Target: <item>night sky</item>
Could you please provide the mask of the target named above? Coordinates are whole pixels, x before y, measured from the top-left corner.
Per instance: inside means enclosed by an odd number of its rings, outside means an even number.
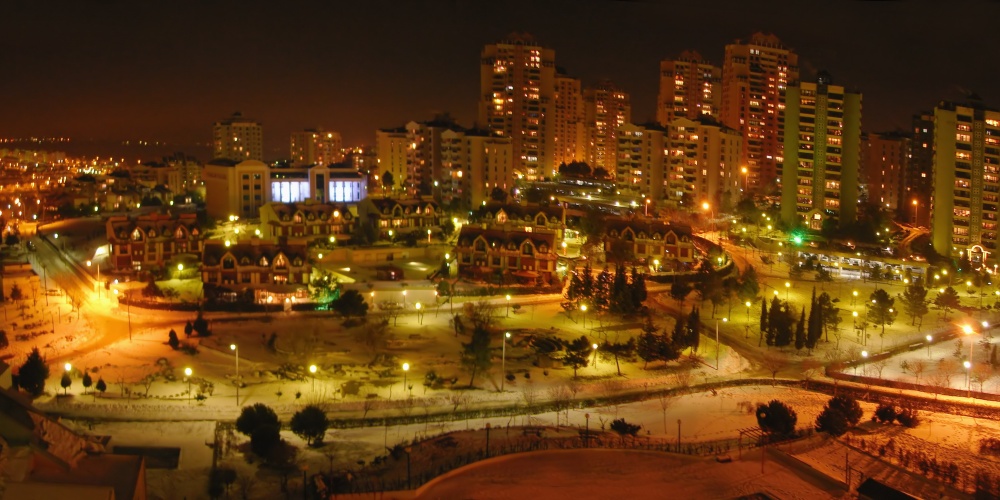
[[[248,1],[154,2],[77,0],[72,2],[6,1],[1,8],[0,49],[3,73],[0,77],[0,137],[71,136],[75,145],[57,147],[72,152],[90,141],[144,140],[169,142],[165,150],[190,152],[205,160],[212,124],[237,110],[263,123],[267,159],[288,156],[288,134],[292,130],[318,126],[342,132],[346,145],[373,144],[375,129],[397,126],[447,110],[465,126],[475,121],[481,47],[513,31],[527,31],[556,52],[556,64],[587,83],[609,78],[632,94],[633,121],[642,122],[654,117],[659,61],[687,49],[697,50],[720,66],[725,44],[759,31],[773,32],[798,53],[804,77],[826,68],[837,82],[864,92],[864,129],[877,131],[908,127],[910,116],[944,99],[956,100],[972,90],[991,106],[1000,102],[1000,47],[996,29],[1000,3],[916,1],[898,2],[750,2],[584,1],[468,1],[258,2]]]

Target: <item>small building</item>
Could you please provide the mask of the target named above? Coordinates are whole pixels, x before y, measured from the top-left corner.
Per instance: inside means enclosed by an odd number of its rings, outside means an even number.
[[[462,228],[454,251],[457,259],[459,275],[481,279],[492,280],[495,275],[510,276],[520,283],[551,283],[556,267],[557,255],[555,249],[555,233],[530,232],[523,229],[489,229],[467,225]]]
[[[608,219],[605,235],[605,256],[622,250],[635,262],[648,265],[660,261],[658,269],[680,270],[696,262],[696,253],[691,231],[688,227],[644,220]]]
[[[507,225],[526,228],[530,231],[552,231],[557,233],[557,239],[562,239],[566,224],[565,209],[559,205],[551,205],[545,206],[536,204],[527,206],[514,204],[488,203],[476,209],[475,214],[479,221],[492,225],[500,226]]]
[[[261,228],[265,231],[263,236],[276,242],[308,243],[319,240],[330,241],[330,237],[342,241],[348,240],[353,229],[355,218],[346,205],[329,204],[308,201],[300,203],[268,203],[260,208]]]
[[[177,256],[185,254],[196,256],[200,254],[203,248],[203,241],[195,213],[186,213],[172,214],[168,212],[147,214],[132,218],[125,216],[114,216],[109,218],[106,224],[109,258],[112,269],[119,271],[142,271],[162,268]]]
[[[253,291],[256,303],[277,303],[287,301],[301,301],[308,300],[308,287],[312,271],[306,245],[278,244],[262,241],[258,237],[249,240],[233,243],[214,240],[205,244],[202,261],[202,279],[205,284],[223,287],[235,291]]]
[[[447,215],[436,202],[419,199],[405,199],[399,200],[387,198],[376,198],[368,197],[357,205],[359,223],[372,223],[379,233],[380,237],[388,237],[391,229],[397,234],[403,234],[415,231],[424,232],[428,230],[435,232],[439,231],[441,224],[447,219]]]

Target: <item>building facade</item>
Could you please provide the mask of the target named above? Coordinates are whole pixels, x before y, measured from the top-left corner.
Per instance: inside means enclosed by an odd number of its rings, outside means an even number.
[[[898,212],[899,220],[913,220],[919,211],[919,200],[915,197],[906,199],[903,187],[904,174],[907,170],[910,157],[910,137],[906,134],[895,132],[862,134],[862,171],[861,178],[869,201],[888,211]]]
[[[268,203],[260,209],[260,225],[263,237],[275,242],[299,244],[320,241],[333,243],[349,240],[353,229],[354,217],[347,206],[325,203],[317,203],[308,201],[299,203]]]
[[[249,160],[238,162],[227,159],[214,159],[205,164],[202,176],[206,191],[205,205],[208,216],[216,220],[225,220],[234,215],[247,219],[256,218],[260,207],[270,200],[270,188],[269,167],[258,160]]]
[[[372,224],[376,229],[380,237],[391,239],[409,232],[417,231],[422,235],[429,230],[433,233],[438,232],[442,223],[449,218],[436,202],[417,199],[403,199],[373,198],[369,197],[358,204],[358,223]]]
[[[470,130],[466,131],[448,130],[441,134],[441,159],[444,171],[447,175],[441,188],[442,200],[449,202],[457,199],[463,207],[474,208],[489,200],[493,190],[498,188],[510,195],[515,183],[515,162],[511,138],[497,137],[484,130]]]
[[[627,124],[617,129],[617,149],[616,188],[623,195],[630,195],[636,198],[651,199],[653,204],[663,200],[665,190],[664,177],[667,146],[665,130],[654,124],[641,125]]]
[[[604,250],[606,255],[622,250],[631,255],[634,262],[654,266],[655,270],[688,270],[696,260],[696,253],[692,235],[689,228],[648,221],[615,219],[609,219],[604,240]]]
[[[553,125],[550,114],[553,105],[555,89],[555,51],[543,47],[528,34],[514,33],[498,43],[485,46],[481,55],[480,69],[481,81],[478,123],[495,135],[511,138],[517,173],[530,181],[538,179],[552,169],[553,143]]]
[[[781,213],[783,221],[790,226],[801,222],[811,229],[820,230],[825,220],[832,217],[837,219],[842,228],[857,219],[859,168],[861,153],[861,127],[862,97],[860,93],[846,91],[843,86],[834,85],[829,75],[821,72],[816,83],[805,82],[788,87],[784,117],[785,134]]]
[[[962,104],[943,102],[934,109],[933,187],[931,233],[933,248],[940,255],[948,257],[963,252],[977,266],[996,262],[998,207],[1000,203],[1000,111],[987,108],[979,103]]]
[[[755,32],[748,40],[726,45],[722,77],[722,92],[719,116],[723,124],[738,131],[743,139],[740,164],[748,167],[751,187],[764,187],[778,179],[778,168],[782,162],[783,132],[781,126],[785,89],[790,82],[799,80],[798,56],[773,35]]]
[[[909,161],[904,172],[903,182],[906,199],[914,199],[918,201],[914,222],[918,225],[924,227],[930,227],[931,215],[930,211],[933,192],[933,170],[934,156],[933,152],[934,136],[934,113],[925,111],[914,116],[912,122],[912,135]]]
[[[230,118],[215,123],[213,130],[213,159],[226,159],[238,162],[249,160],[263,161],[263,149],[262,126],[257,122],[243,117],[240,112],[236,112]]]
[[[455,251],[459,275],[487,281],[495,282],[499,279],[509,282],[548,284],[553,282],[558,257],[555,250],[555,233],[528,232],[522,229],[487,229],[471,225],[462,226]]]
[[[324,166],[334,163],[338,163],[344,160],[342,140],[340,132],[326,131],[319,129],[307,129],[302,131],[292,132],[290,139],[290,158],[293,165],[299,166],[319,164]]]
[[[705,114],[697,119],[679,118],[668,126],[667,135],[663,198],[667,206],[701,212],[705,203],[709,203],[709,210],[714,213],[725,212],[739,200],[741,190],[748,180],[741,169],[740,156],[742,139],[737,131],[714,121]]]
[[[200,255],[204,246],[204,241],[197,223],[197,217],[195,213],[172,214],[153,213],[141,215],[135,218],[124,216],[111,216],[106,223],[106,236],[109,244],[108,259],[112,269],[119,271],[153,271],[164,268],[180,255]]]
[[[587,163],[593,168],[602,167],[610,173],[615,171],[616,167],[617,143],[617,132],[620,127],[631,122],[630,96],[611,82],[605,81],[592,88],[585,89],[583,95],[585,116],[587,131]]]
[[[557,73],[555,80],[555,91],[553,111],[551,116],[553,121],[553,170],[544,174],[548,176],[554,176],[557,172],[559,165],[571,163],[575,161],[586,161],[587,132],[581,81],[561,73]]]
[[[204,249],[201,268],[203,282],[207,285],[222,287],[235,291],[253,291],[255,302],[269,304],[308,299],[308,286],[312,272],[312,267],[308,259],[308,248],[304,245],[284,245],[265,242],[256,237],[250,240],[227,245],[217,240],[207,242]]]
[[[719,103],[721,95],[721,69],[709,63],[696,51],[684,51],[675,59],[663,59],[660,64],[660,80],[657,104],[657,122],[664,128],[678,118],[684,117],[692,119],[705,115],[718,119]]]
[[[373,187],[373,192],[380,192],[386,196],[392,196],[395,192],[403,193],[408,182],[407,178],[409,174],[409,150],[412,144],[405,126],[400,128],[384,129],[376,131],[376,159],[377,166],[373,176],[377,185]],[[386,173],[391,176],[391,185],[385,184]]]

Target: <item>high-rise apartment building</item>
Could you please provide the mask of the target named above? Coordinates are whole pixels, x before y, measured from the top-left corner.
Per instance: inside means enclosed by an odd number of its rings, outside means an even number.
[[[311,165],[315,164],[326,165],[343,161],[342,140],[339,132],[327,131],[320,129],[307,129],[302,131],[292,132],[290,140],[290,160],[295,165]]]
[[[557,169],[559,165],[571,163],[575,161],[586,161],[586,148],[587,144],[585,116],[581,81],[558,72],[555,78],[555,92],[553,110],[551,116],[553,123],[553,170]],[[551,173],[546,172],[546,175],[554,175],[555,171]]]
[[[910,156],[910,139],[908,134],[897,132],[863,134],[862,145],[861,178],[869,202],[876,204],[884,210],[897,212],[902,220],[913,220],[914,215],[919,211],[919,202],[915,199],[904,198],[903,179]]]
[[[442,166],[441,155],[442,148],[441,135],[446,130],[463,130],[448,114],[442,114],[429,121],[421,122],[411,121],[405,125],[409,144],[407,151],[407,171],[404,188],[409,196],[432,194],[434,181],[441,181],[446,177]]]
[[[976,265],[988,264],[992,255],[992,263],[997,263],[998,206],[1000,202],[1000,111],[986,108],[979,102],[962,104],[943,102],[934,109],[933,180],[931,234],[934,251],[943,256],[952,256],[962,251]]]
[[[740,170],[740,155],[742,139],[737,131],[714,121],[709,116],[701,116],[696,119],[682,118],[675,119],[667,129],[667,155],[663,182],[665,187],[663,196],[668,206],[693,210],[701,210],[704,203],[708,203],[712,211],[718,213],[731,207],[739,200],[741,186],[745,179]]]
[[[262,127],[259,123],[243,117],[240,112],[235,112],[232,116],[225,120],[215,123],[213,129],[213,158],[220,159],[226,159],[238,162],[249,160],[263,161],[263,150]]]
[[[778,178],[778,169],[782,161],[783,138],[781,124],[784,101],[784,93],[788,83],[799,80],[798,56],[782,44],[775,35],[754,33],[747,42],[739,41],[725,46],[725,57],[722,74],[722,90],[720,116],[722,123],[739,131],[743,139],[741,163],[748,168],[750,185],[758,187],[766,187]]]
[[[408,149],[412,147],[409,135],[405,127],[377,130],[375,150],[377,166],[373,175],[374,184],[371,189],[372,193],[382,192],[385,196],[397,191],[404,190],[407,183],[409,154]],[[386,174],[390,174],[392,184],[387,186],[385,180]]]
[[[619,128],[631,122],[631,109],[629,95],[612,83],[605,81],[592,88],[585,89],[583,93],[585,115],[587,130],[587,163],[593,168],[601,167],[613,173],[617,167],[616,163],[617,145],[616,135]]]
[[[461,206],[469,208],[479,206],[489,199],[493,190],[499,188],[509,195],[516,179],[512,140],[506,137],[498,137],[485,130],[466,130],[450,129],[441,133],[441,160],[447,176],[441,183],[442,200],[448,203],[458,199]]]
[[[666,145],[664,129],[655,124],[638,125],[634,124],[625,124],[617,130],[617,147],[616,190],[623,195],[652,200],[651,204],[663,199],[664,189],[664,169]]]
[[[495,135],[511,138],[518,174],[530,180],[534,180],[547,174],[552,168],[553,140],[552,121],[549,116],[553,105],[555,89],[555,51],[540,46],[530,35],[514,33],[498,43],[485,46],[481,55],[481,87],[479,109],[479,125],[485,127]]]
[[[705,61],[697,51],[684,51],[675,59],[663,59],[660,64],[660,81],[657,108],[657,122],[662,126],[667,126],[677,118],[684,117],[693,119],[704,114],[717,119],[719,111],[718,104],[721,91],[721,69]]]
[[[911,142],[910,152],[911,156],[905,170],[903,181],[906,199],[917,200],[917,209],[914,222],[919,226],[929,227],[931,217],[930,210],[933,191],[933,173],[934,115],[930,112],[924,112],[913,116],[912,125],[913,132]]]
[[[824,221],[832,217],[839,220],[839,225],[843,226],[857,219],[859,168],[861,149],[861,93],[847,92],[843,86],[834,85],[829,75],[821,71],[815,83],[805,82],[787,87],[784,115],[784,148],[781,213],[783,221],[789,225],[803,222],[812,229],[821,229]]]

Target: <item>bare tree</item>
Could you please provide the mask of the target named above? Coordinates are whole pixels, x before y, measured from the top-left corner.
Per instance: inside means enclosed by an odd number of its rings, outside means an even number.
[[[243,475],[239,475],[238,480],[239,490],[243,500],[249,500],[256,485],[256,478],[250,473]],[[331,470],[332,472],[332,465]]]
[[[664,392],[659,394],[658,394],[657,398],[660,404],[662,412],[664,431],[665,435],[668,431],[667,428],[667,424],[666,415],[667,411],[673,403],[674,399],[670,394]]]
[[[882,379],[884,369],[885,369],[889,362],[888,358],[882,358],[872,362],[869,364],[872,368],[872,370],[876,375],[878,379]]]
[[[910,371],[914,374],[916,382],[919,386],[921,376],[927,369],[927,365],[925,361],[921,359],[919,359],[909,364]]]
[[[556,409],[556,427],[559,428],[559,412],[565,409],[568,414],[568,404],[570,397],[570,390],[564,385],[557,385],[549,388],[548,393],[549,399],[553,402]]]
[[[478,326],[487,330],[491,330],[495,325],[498,318],[496,314],[497,306],[487,300],[480,300],[473,303],[466,303],[463,310],[464,314],[470,319],[474,327]]]
[[[769,351],[765,353],[761,361],[761,367],[772,374],[772,384],[776,379],[776,374],[788,365],[788,361],[782,356]]]
[[[535,403],[537,400],[537,393],[532,380],[528,379],[526,383],[522,386],[521,391],[522,400],[524,401],[524,407],[523,416],[530,416]]]
[[[979,392],[982,393],[985,383],[994,377],[995,375],[991,367],[987,364],[980,363],[982,364],[977,364],[972,367],[970,375],[972,382],[979,385]]]
[[[363,411],[363,419],[365,419],[368,412],[376,407],[377,403],[376,394],[368,393],[363,395],[362,407]]]
[[[383,317],[372,317],[363,328],[356,330],[354,336],[356,341],[360,343],[368,352],[372,356],[373,360],[385,349],[389,341],[392,337],[390,332],[388,319]]]

